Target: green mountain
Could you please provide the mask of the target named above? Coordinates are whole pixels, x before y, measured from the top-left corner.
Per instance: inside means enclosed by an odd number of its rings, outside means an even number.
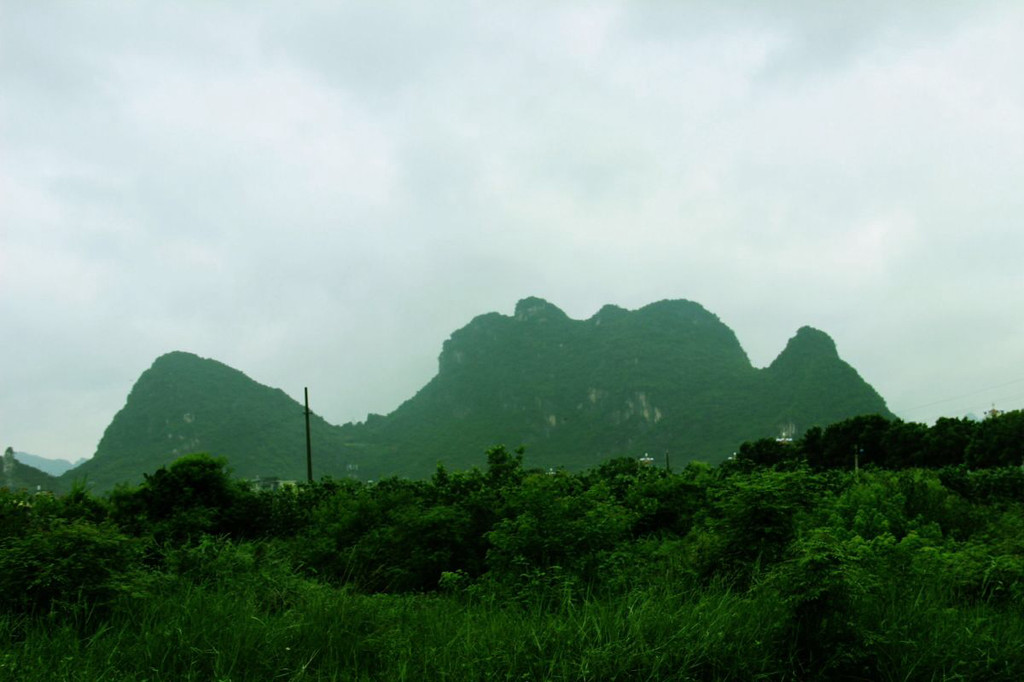
[[[103,434],[94,457],[60,476],[65,488],[71,481],[84,479],[92,490],[106,490],[121,482],[139,483],[143,476],[187,453],[204,452],[226,457],[234,474],[243,478],[276,477],[287,480],[306,480],[305,420],[303,407],[282,391],[256,383],[246,375],[219,362],[183,352],[172,352],[157,359],[138,379],[127,400]],[[315,477],[344,475],[345,463],[341,456],[340,428],[311,415],[311,438],[319,454],[314,473]]]
[[[754,368],[732,331],[710,312],[692,301],[662,301],[631,311],[608,305],[588,320],[574,320],[543,299],[528,298],[518,302],[513,316],[486,313],[452,334],[441,350],[438,374],[415,395],[387,416],[371,415],[366,422],[334,426],[315,416],[312,422],[315,476],[430,476],[439,461],[456,470],[483,464],[485,451],[493,445],[526,446],[527,465],[579,470],[616,456],[665,455],[678,465],[695,458],[719,463],[745,440],[774,436],[791,424],[797,433],[863,413],[892,417],[881,397],[837,354],[834,342],[824,332],[802,327],[769,368]],[[188,452],[203,451],[227,457],[236,475],[305,479],[305,440],[302,407],[281,391],[257,384],[240,372],[215,361],[176,351],[160,358],[142,375],[105,433],[93,458],[62,476],[65,482],[85,476],[99,490],[121,481],[139,481],[142,475]]]
[[[879,394],[839,357],[834,343],[824,332],[802,327],[769,368],[755,369],[730,328],[697,303],[681,300],[656,302],[633,312],[609,305],[587,320],[574,320],[542,298],[520,300],[512,317],[493,313],[481,316],[453,334],[442,349],[437,377],[389,416],[344,428],[347,441],[376,456],[362,467],[377,474],[429,475],[439,460],[456,469],[479,463],[481,452],[492,444],[525,445],[528,465],[582,469],[614,456],[668,455],[679,464],[695,458],[718,463],[733,453],[743,440],[775,436],[791,425],[798,431],[861,414],[877,413],[893,418]]]

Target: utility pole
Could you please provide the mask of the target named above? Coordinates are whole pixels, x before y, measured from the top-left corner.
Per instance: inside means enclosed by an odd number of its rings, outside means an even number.
[[[307,479],[309,483],[313,483],[311,444],[310,423],[310,416],[308,392],[308,387],[304,388],[305,402],[305,419],[306,441]]]
[[[671,472],[670,462],[669,457],[669,451],[665,449],[665,465],[666,471]]]

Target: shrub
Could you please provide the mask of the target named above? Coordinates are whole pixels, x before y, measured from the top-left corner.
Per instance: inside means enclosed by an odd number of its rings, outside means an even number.
[[[125,576],[134,568],[138,552],[138,545],[109,525],[96,525],[76,521],[29,533],[21,537],[8,537],[0,543],[0,604],[9,611],[27,614],[57,613],[64,614],[91,613],[105,608],[123,588]]]
[[[128,531],[140,535],[150,534],[159,542],[196,540],[203,534],[221,534],[236,531],[243,520],[237,518],[243,496],[252,494],[245,490],[242,484],[231,479],[226,468],[226,460],[203,454],[193,454],[180,458],[167,467],[161,467],[136,488],[119,488],[111,494],[112,517]]]

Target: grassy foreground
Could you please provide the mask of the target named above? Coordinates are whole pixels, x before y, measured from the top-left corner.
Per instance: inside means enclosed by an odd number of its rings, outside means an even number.
[[[467,595],[364,595],[307,580],[264,572],[259,576],[235,576],[205,584],[183,579],[166,580],[146,594],[125,594],[103,617],[85,612],[61,620],[8,615],[0,619],[0,678],[7,680],[78,680],[93,682],[123,680],[776,680],[813,678],[818,670],[844,670],[845,679],[907,680],[1020,679],[1024,674],[1024,630],[1020,616],[981,603],[966,609],[951,608],[942,595],[927,592],[889,594],[887,602],[864,604],[851,646],[815,653],[830,660],[808,658],[794,615],[775,591],[755,586],[744,595],[719,586],[675,594],[662,589],[636,590],[617,599],[575,599],[570,594],[504,604]]]

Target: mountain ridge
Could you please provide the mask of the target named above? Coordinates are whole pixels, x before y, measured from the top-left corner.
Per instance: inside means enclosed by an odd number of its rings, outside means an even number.
[[[418,393],[359,435],[364,441],[397,444],[397,450],[418,450],[419,462],[404,461],[389,472],[413,471],[424,477],[436,461],[448,461],[450,451],[479,451],[489,443],[526,444],[527,459],[539,465],[578,468],[598,462],[579,451],[587,450],[601,457],[629,454],[642,447],[677,449],[688,441],[701,440],[691,455],[720,462],[744,439],[774,435],[782,425],[797,421],[804,428],[865,412],[877,412],[892,417],[880,396],[838,355],[834,342],[826,333],[805,326],[790,340],[774,370],[755,368],[732,330],[698,303],[684,300],[660,300],[631,312],[608,304],[587,320],[573,320],[544,299],[529,297],[518,302],[511,316],[493,313],[477,316],[443,343],[437,374]],[[700,417],[685,418],[685,411],[712,415],[727,408],[741,414],[747,425],[708,429]],[[841,381],[828,389],[845,392],[846,404],[841,410],[830,410],[828,396],[822,401],[820,373]],[[787,397],[786,391],[814,390],[815,398]],[[757,396],[770,395],[775,405],[763,405]],[[441,437],[431,436],[437,424],[446,424]],[[575,431],[561,428],[575,421],[584,425]],[[577,383],[574,396],[562,385]],[[665,428],[673,420],[683,428]],[[724,436],[723,429],[743,437]],[[468,460],[454,458],[462,467]]]
[[[65,459],[44,457],[37,455],[18,451],[14,451],[14,457],[20,462],[52,476],[58,476],[64,472],[84,462],[88,459],[83,457],[73,462]]]
[[[50,490],[53,486],[54,477],[47,473],[29,464],[21,462],[11,447],[7,447],[0,462],[0,486],[13,490],[22,490],[33,492],[40,490]]]
[[[681,299],[656,301],[632,311],[609,304],[585,320],[575,320],[541,297],[518,300],[512,315],[485,312],[453,332],[441,347],[436,375],[388,415],[368,415],[367,421],[335,426],[316,416],[313,421],[314,475],[353,476],[368,480],[390,475],[429,477],[439,463],[454,469],[482,464],[484,450],[494,445],[525,446],[527,465],[583,469],[611,457],[672,450],[675,463],[697,458],[717,462],[730,455],[744,440],[775,435],[783,424],[795,423],[800,430],[868,412],[893,417],[881,397],[839,355],[835,343],[825,332],[802,326],[767,368],[755,368],[732,329],[698,303]],[[175,350],[158,358],[142,375],[106,431],[92,459],[61,477],[66,481],[87,474],[100,489],[126,478],[131,481],[190,450],[227,456],[236,475],[305,478],[304,439],[300,405],[279,390],[256,383],[241,372],[210,359]]]

